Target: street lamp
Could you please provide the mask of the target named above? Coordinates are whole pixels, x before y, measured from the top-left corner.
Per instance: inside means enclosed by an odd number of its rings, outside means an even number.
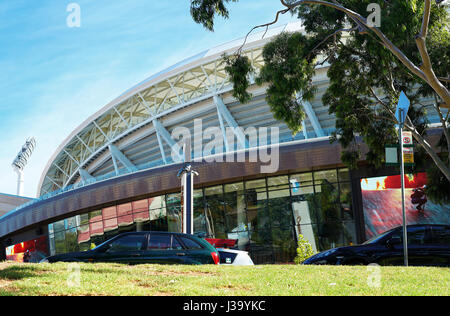
[[[192,169],[192,167],[190,163],[191,159],[191,145],[190,140],[186,140],[184,144],[184,164],[183,168],[179,171],[177,175],[181,180],[181,188],[182,192],[181,201],[182,221],[181,226],[181,232],[187,234],[194,234],[194,225],[193,221],[194,217],[193,201],[194,197],[193,195],[194,189],[194,182],[193,180],[194,176],[198,176],[198,172]]]

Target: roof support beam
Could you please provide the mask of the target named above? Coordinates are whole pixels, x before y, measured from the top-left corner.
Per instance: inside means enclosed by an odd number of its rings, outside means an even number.
[[[68,178],[69,178],[69,175],[60,167],[55,163],[52,164],[59,170]]]
[[[317,117],[310,102],[306,100],[303,100],[302,96],[298,94],[298,98],[297,101],[301,103],[309,119],[317,137],[323,137],[326,135],[325,134]]]
[[[79,168],[80,164],[71,154],[70,154],[64,149],[63,151],[74,163],[75,161],[75,163]]]
[[[221,129],[223,136],[223,138],[225,146],[226,152],[229,152],[230,150],[228,141],[225,127],[222,115],[221,114],[219,110],[218,112],[218,116]]]
[[[167,164],[167,160],[166,157],[162,140],[163,136],[165,140],[171,147],[173,151],[174,149],[178,154],[179,152],[176,147],[173,146],[178,146],[171,137],[167,130],[159,122],[156,118],[153,119],[153,123],[156,133],[158,142],[160,149],[160,151],[164,164]],[[139,92],[138,94],[139,96],[144,104],[144,105],[149,111],[151,116],[154,116],[154,114],[150,108],[145,100]],[[171,84],[172,89],[174,89],[172,85]]]
[[[160,151],[164,164],[167,164],[167,160],[165,154],[164,148],[161,137],[158,131],[156,131],[157,138],[160,150]]]
[[[81,177],[84,182],[91,182],[96,180],[88,171],[82,168],[80,168],[79,171],[79,173]]]
[[[215,95],[214,97],[214,101],[216,105],[219,117],[219,121],[220,119],[220,115],[226,121],[229,127],[231,127],[242,149],[248,148],[248,142],[242,130],[226,106],[223,101],[219,96]]]
[[[305,140],[308,139],[307,129],[306,125],[306,121],[304,119],[302,122],[302,130],[304,137]]]
[[[160,148],[163,159],[165,159],[165,155],[164,153],[162,144],[160,140],[161,137],[171,148],[172,152],[176,154],[180,161],[183,161],[184,157],[181,153],[181,149],[179,145],[176,143],[167,130],[157,119],[154,119],[153,122],[154,127],[157,133],[158,139],[160,143]]]
[[[62,186],[58,184],[58,183],[48,176],[45,177],[49,180],[60,189],[62,188]]]
[[[144,105],[144,106],[149,112],[152,117],[154,116],[154,114],[151,108],[147,102],[141,94],[139,91],[138,94],[137,94],[141,100],[141,102],[138,98],[138,102]]]
[[[117,109],[115,106],[113,108],[116,113],[117,113],[121,120],[125,123],[128,128],[130,128],[131,127],[129,122],[126,121],[122,115]]]
[[[102,129],[96,122],[95,119],[93,122],[94,126],[98,129],[108,142],[109,140],[110,142],[110,139]]]
[[[108,147],[112,158],[115,169],[117,175],[119,175],[119,170],[117,164],[117,160],[119,160],[123,166],[125,166],[129,172],[132,172],[138,170],[136,166],[115,146],[111,144]]]
[[[76,137],[85,147],[91,154],[93,153],[92,149],[85,143],[79,135],[76,135]]]

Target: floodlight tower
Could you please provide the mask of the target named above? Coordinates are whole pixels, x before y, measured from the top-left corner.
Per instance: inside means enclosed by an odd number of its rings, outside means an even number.
[[[18,174],[17,193],[18,196],[22,196],[24,193],[24,169],[36,146],[36,142],[35,138],[29,138],[26,142],[22,147],[22,148],[16,157],[12,164],[14,171]]]

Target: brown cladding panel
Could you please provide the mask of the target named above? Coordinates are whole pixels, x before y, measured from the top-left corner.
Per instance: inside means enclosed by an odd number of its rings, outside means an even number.
[[[0,220],[0,237],[40,224],[53,222],[60,219],[82,213],[115,205],[179,190],[180,182],[176,175],[181,165],[174,165],[151,170],[144,171],[104,181],[63,194],[27,207]],[[328,140],[314,143],[297,143],[286,145],[280,147],[280,158],[279,173],[297,170],[309,170],[316,169],[326,166],[336,166],[341,164],[340,158],[341,150],[338,144],[331,145]],[[234,179],[240,179],[261,176],[261,163],[208,163],[204,162],[198,163],[193,162],[194,169],[200,173],[195,179],[196,186],[220,183]]]

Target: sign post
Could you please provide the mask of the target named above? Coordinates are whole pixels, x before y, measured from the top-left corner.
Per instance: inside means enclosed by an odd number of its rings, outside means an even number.
[[[404,259],[404,265],[407,267],[409,264],[408,256],[407,225],[407,221],[405,207],[405,190],[404,167],[404,150],[403,146],[404,142],[403,137],[403,129],[404,123],[410,106],[410,102],[403,91],[401,93],[399,101],[397,108],[396,115],[399,125],[399,132],[400,152],[401,160],[400,158],[401,180],[402,208],[403,222],[403,237]]]

